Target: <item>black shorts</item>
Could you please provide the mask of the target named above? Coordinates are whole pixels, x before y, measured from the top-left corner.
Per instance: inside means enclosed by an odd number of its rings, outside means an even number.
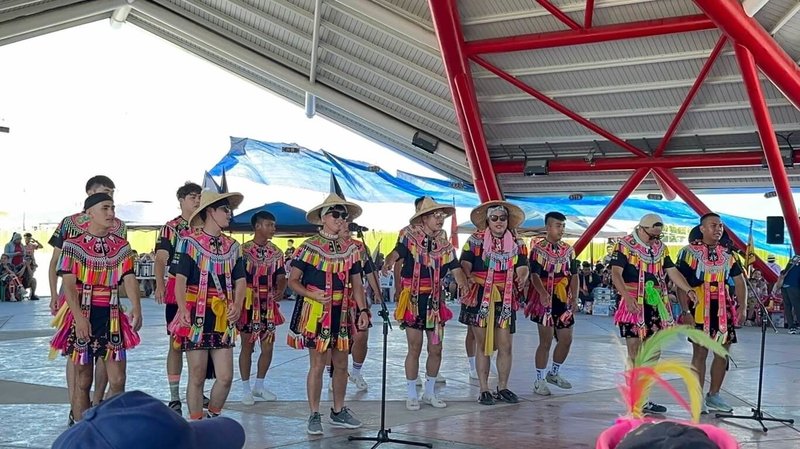
[[[710,301],[709,320],[709,336],[714,340],[719,332],[719,316],[718,318],[719,301],[715,300]],[[733,315],[731,310],[729,307],[726,311],[728,324],[727,335],[725,339],[722,343],[724,345],[737,343],[737,338],[733,320]],[[702,323],[695,323],[695,328],[699,330],[704,330],[704,324]],[[693,316],[695,312],[694,304],[690,304],[690,310]]]
[[[660,318],[657,309],[653,306],[643,304],[644,310],[644,315],[646,334],[646,338],[649,338],[657,332],[665,327]],[[624,323],[619,324],[620,336],[624,338],[639,338],[637,331],[637,324]],[[620,305],[624,307],[625,303]]]
[[[479,326],[481,304],[471,307],[469,307],[462,304],[459,316],[459,322],[469,326]],[[497,327],[497,320],[500,316],[502,312],[503,306],[503,302],[495,302],[494,305],[495,323],[495,327]],[[512,335],[516,332],[516,311],[512,310],[510,320],[509,330]]]
[[[574,316],[570,316],[566,321],[561,319],[562,315],[568,311],[568,305],[559,300],[554,296],[551,302],[551,314],[552,320],[556,329],[565,329],[573,327],[575,323]],[[538,324],[542,324],[543,316],[533,315],[529,318]]]

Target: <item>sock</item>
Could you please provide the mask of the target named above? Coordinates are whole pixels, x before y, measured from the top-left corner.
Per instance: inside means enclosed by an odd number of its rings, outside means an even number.
[[[536,372],[536,380],[544,380],[546,368],[542,369],[538,369],[537,367]]]
[[[253,388],[254,391],[258,391],[263,392],[264,390],[264,378],[256,378],[256,380],[255,384]]]
[[[550,372],[550,374],[554,375],[558,375],[559,373],[560,368],[562,364],[560,363],[553,362]]]
[[[248,380],[244,380],[244,378],[241,383],[243,393],[247,394],[251,394],[252,391],[249,379]]]
[[[168,375],[168,379],[170,392],[170,401],[180,401],[179,387],[180,381],[180,375]]]
[[[469,366],[470,370],[476,370],[476,357],[474,356],[470,357],[468,357]]]
[[[411,379],[413,380],[407,380],[407,390],[408,398],[411,399],[417,399],[416,379]]]
[[[436,377],[434,376],[426,376],[425,389],[425,395],[430,396],[432,397],[435,393],[434,389],[436,381]]]
[[[354,361],[353,360],[351,374],[354,376],[359,376],[362,368],[363,367],[363,363],[358,363]]]

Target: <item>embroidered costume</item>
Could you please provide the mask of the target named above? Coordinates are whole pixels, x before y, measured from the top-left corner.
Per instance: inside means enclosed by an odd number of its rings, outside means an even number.
[[[231,348],[235,346],[236,332],[235,323],[230,323],[227,318],[228,308],[233,306],[233,284],[237,280],[245,277],[245,270],[240,255],[240,245],[227,235],[212,236],[198,229],[179,240],[175,257],[169,270],[173,276],[184,275],[187,279],[186,303],[191,315],[191,327],[182,327],[177,316],[168,328],[183,351]]]
[[[57,268],[59,275],[75,274],[77,291],[81,312],[89,321],[91,326],[91,334],[88,340],[77,339],[74,324],[74,317],[67,303],[62,304],[54,321],[57,331],[51,341],[51,359],[57,350],[66,356],[70,356],[75,364],[86,365],[92,363],[94,358],[102,358],[106,360],[122,361],[126,359],[126,350],[137,346],[140,341],[138,334],[133,330],[120,304],[118,289],[125,275],[133,275],[134,263],[133,253],[127,241],[113,233],[101,238],[85,231],[62,242],[62,249]]]
[[[742,269],[730,252],[721,245],[709,246],[701,241],[697,241],[681,249],[677,259],[677,266],[689,284],[696,291],[697,303],[690,306],[697,328],[701,329],[711,337],[722,344],[736,343],[737,339],[734,326],[735,306],[733,298],[729,295],[727,285],[728,280],[742,274]]]
[[[650,245],[643,243],[635,233],[620,239],[616,245],[611,260],[611,265],[623,268],[622,276],[628,292],[620,292],[623,298],[615,315],[615,323],[619,325],[621,336],[645,339],[661,329],[674,325],[674,321],[669,304],[665,274],[665,270],[674,266],[667,247],[662,241],[656,240]],[[633,314],[626,307],[623,293],[634,296],[639,306],[639,313]]]
[[[283,292],[276,292],[277,278],[285,273],[283,252],[269,240],[263,245],[257,244],[253,239],[241,245],[242,255],[247,281],[247,287],[243,312],[240,317],[237,327],[240,332],[252,334],[251,341],[262,341],[273,342],[276,328],[285,322],[285,317],[280,313],[279,305],[275,298],[276,293],[283,295]]]
[[[506,231],[501,238],[494,237],[488,228],[470,235],[462,250],[460,261],[472,264],[471,277],[475,283],[467,296],[463,298],[459,321],[464,324],[488,329],[485,344],[488,356],[494,351],[494,327],[509,328],[511,334],[515,333],[516,311],[519,307],[518,293],[514,280],[516,268],[526,266],[528,259],[527,249],[523,241],[515,239],[511,231]]]
[[[441,282],[449,270],[459,269],[460,265],[454,249],[445,232],[441,231],[432,237],[425,234],[422,226],[412,224],[400,231],[395,250],[403,262],[401,273],[401,291],[394,317],[401,323],[402,328],[409,327],[413,329],[434,331],[432,343],[439,344],[443,335],[443,325],[454,316],[441,298],[442,286]]]
[[[538,324],[559,329],[571,328],[575,322],[570,303],[570,297],[569,284],[572,276],[577,273],[574,250],[570,245],[562,241],[553,244],[544,238],[537,241],[531,240],[530,262],[531,276],[540,276],[545,289],[552,299],[550,307],[546,307],[541,303],[535,288],[529,288],[528,303],[525,309],[525,315]]]
[[[320,233],[304,241],[296,250],[290,266],[303,272],[301,281],[304,287],[311,291],[323,291],[331,300],[323,304],[310,297],[299,298],[292,317],[287,343],[295,349],[314,348],[320,353],[332,348],[349,353],[356,328],[356,313],[351,305],[352,297],[352,286],[350,277],[362,274],[361,251],[355,241],[325,236]]]
[[[175,251],[179,240],[192,232],[188,221],[180,215],[164,224],[160,229],[157,239],[155,250],[164,250],[168,252],[168,261],[171,263],[175,257]],[[165,310],[165,316],[167,327],[173,321],[177,313],[178,308],[175,296],[175,276],[169,273],[166,284],[164,296]]]
[[[62,249],[65,241],[79,236],[84,233],[88,232],[90,220],[89,216],[84,212],[80,212],[63,218],[48,241],[51,246],[55,248]],[[127,230],[126,226],[122,221],[115,217],[109,233],[118,237],[124,240],[127,238]],[[66,299],[62,290],[59,294],[57,302],[59,308],[63,305]]]

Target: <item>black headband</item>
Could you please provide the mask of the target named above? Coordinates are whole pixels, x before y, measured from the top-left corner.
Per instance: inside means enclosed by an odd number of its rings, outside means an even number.
[[[95,193],[86,198],[84,205],[84,211],[86,211],[90,208],[99,203],[105,201],[113,201],[112,197],[106,193]]]

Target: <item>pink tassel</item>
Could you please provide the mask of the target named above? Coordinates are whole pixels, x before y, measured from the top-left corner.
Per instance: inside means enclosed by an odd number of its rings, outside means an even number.
[[[621,303],[614,316],[614,320],[615,324],[636,324],[638,320],[638,316],[628,311],[624,303]]]
[[[439,312],[441,322],[446,322],[452,319],[454,315],[452,311],[449,308],[444,302],[440,301]]]

